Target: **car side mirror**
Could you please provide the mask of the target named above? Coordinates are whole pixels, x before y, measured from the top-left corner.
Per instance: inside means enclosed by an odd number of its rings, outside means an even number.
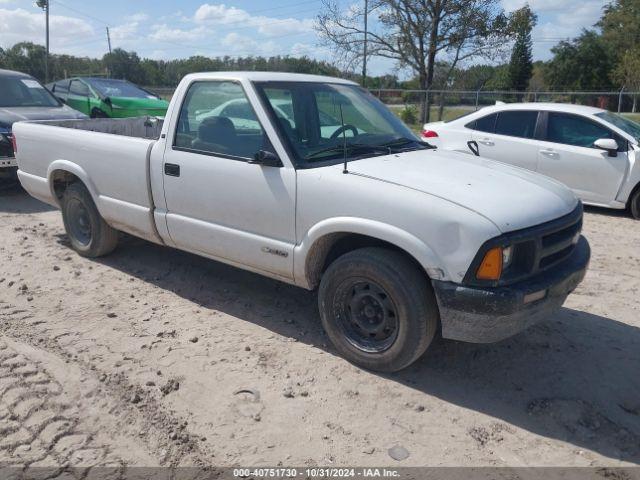
[[[279,168],[284,166],[282,162],[278,155],[272,152],[264,150],[260,150],[255,154],[253,159],[247,163],[253,164],[257,164],[262,166],[275,167]]]
[[[595,148],[601,149],[607,151],[610,157],[613,157],[617,156],[617,152],[619,147],[617,141],[613,139],[607,138],[602,138],[596,140],[593,144]]]

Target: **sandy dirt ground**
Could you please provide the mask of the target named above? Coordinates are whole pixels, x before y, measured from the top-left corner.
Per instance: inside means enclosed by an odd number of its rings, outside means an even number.
[[[417,364],[396,375],[380,375],[364,371],[336,356],[320,326],[314,294],[202,258],[127,237],[113,254],[100,260],[82,259],[69,248],[59,213],[16,189],[0,193],[0,464],[31,468],[39,466],[149,465],[229,465],[558,466],[616,466],[640,464],[640,223],[619,213],[589,209],[585,217],[585,231],[594,252],[588,277],[556,316],[511,339],[487,346],[439,340]],[[401,452],[402,461],[391,458],[390,451]]]

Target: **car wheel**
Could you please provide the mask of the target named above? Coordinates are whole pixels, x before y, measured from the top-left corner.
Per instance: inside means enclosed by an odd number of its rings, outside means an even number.
[[[118,231],[107,224],[98,211],[88,190],[81,183],[74,183],[69,186],[64,193],[62,201],[62,213],[65,229],[71,243],[72,248],[82,256],[87,257],[97,257],[105,255],[114,250],[118,241]]]
[[[633,193],[631,198],[629,202],[629,209],[632,216],[635,220],[640,220],[640,188],[637,188],[635,192]]]
[[[90,117],[95,119],[96,118],[109,118],[107,114],[101,110],[96,108],[92,110]]]
[[[402,253],[382,248],[363,248],[348,253],[338,258],[328,267],[321,280],[319,291],[319,308],[323,326],[333,344],[340,354],[351,362],[366,369],[383,372],[393,372],[403,369],[418,359],[432,342],[438,327],[439,317],[435,296],[424,272]]]

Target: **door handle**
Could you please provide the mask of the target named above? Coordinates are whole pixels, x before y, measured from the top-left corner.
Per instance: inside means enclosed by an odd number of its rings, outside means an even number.
[[[164,165],[164,171],[165,175],[170,176],[179,177],[180,175],[180,166],[176,164],[166,163]]]
[[[551,157],[556,157],[559,155],[552,149],[542,149],[544,150],[540,150],[540,153],[546,156]]]
[[[486,139],[479,140],[479,144],[480,143],[487,146],[493,146],[494,144],[494,143],[491,139],[485,138]]]

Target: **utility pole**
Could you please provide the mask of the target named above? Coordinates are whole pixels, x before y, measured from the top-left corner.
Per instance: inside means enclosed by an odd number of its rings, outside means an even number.
[[[49,50],[50,52],[49,43],[49,0],[37,0],[36,5],[41,8],[45,11],[46,27],[46,45],[45,68],[45,83],[48,83],[49,73]]]
[[[106,32],[108,44],[108,47],[109,53],[112,53],[112,50],[110,36],[109,28],[107,25],[106,30]]]
[[[362,82],[362,86],[366,88],[367,70],[367,57],[368,35],[368,0],[365,0],[364,11],[364,35],[363,58],[363,65]]]

